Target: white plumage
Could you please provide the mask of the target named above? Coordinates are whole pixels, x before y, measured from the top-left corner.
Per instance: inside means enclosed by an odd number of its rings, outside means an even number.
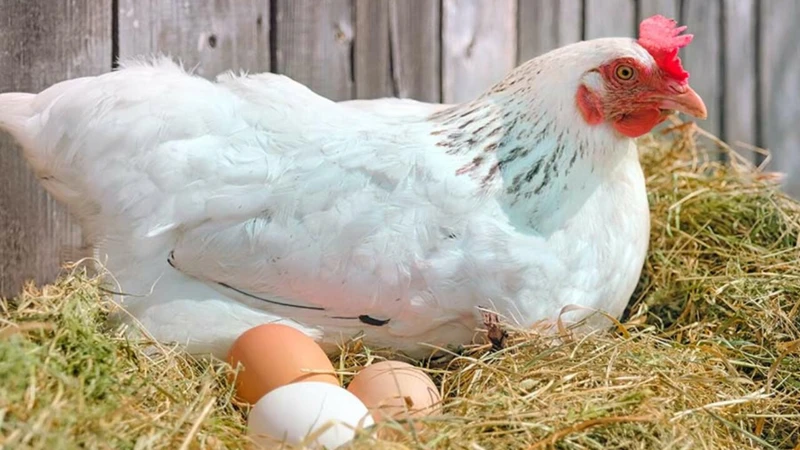
[[[634,142],[606,124],[587,126],[575,105],[575,93],[582,82],[598,87],[592,69],[616,58],[629,57],[651,67],[655,60],[631,39],[603,39],[566,46],[521,66],[480,98],[461,105],[440,105],[393,99],[334,103],[280,74],[223,75],[214,83],[188,74],[167,59],[127,62],[120,71],[59,83],[39,94],[0,94],[0,125],[21,141],[25,156],[48,191],[71,208],[124,295],[114,298],[159,341],[184,343],[190,352],[224,355],[235,338],[251,326],[280,320],[298,327],[327,345],[363,332],[367,345],[388,345],[417,357],[429,353],[431,345],[449,346],[471,341],[482,318],[478,306],[493,309],[522,327],[556,319],[564,306],[576,305],[620,315],[636,286],[648,244],[649,218],[645,184]],[[587,312],[574,312],[564,317],[581,318]]]

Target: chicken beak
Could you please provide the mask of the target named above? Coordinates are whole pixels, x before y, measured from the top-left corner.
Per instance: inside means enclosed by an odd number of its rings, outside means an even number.
[[[686,86],[684,92],[676,95],[665,96],[661,101],[660,107],[661,109],[678,111],[695,117],[699,119],[707,119],[707,110],[703,101],[697,93],[690,87]]]

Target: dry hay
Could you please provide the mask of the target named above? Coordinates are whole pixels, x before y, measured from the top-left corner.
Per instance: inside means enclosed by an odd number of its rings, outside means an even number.
[[[358,448],[700,449],[799,448],[800,433],[800,321],[798,317],[800,286],[800,215],[797,204],[781,195],[771,177],[758,171],[731,152],[729,166],[712,161],[695,144],[693,125],[679,126],[670,141],[641,140],[652,211],[651,249],[639,288],[620,327],[613,332],[552,342],[546,338],[517,330],[511,333],[506,348],[495,352],[477,345],[442,368],[430,370],[447,399],[441,415],[429,418],[419,432],[386,434],[394,443],[364,436],[353,445]],[[39,289],[29,286],[20,298],[0,303],[0,443],[5,448],[245,448],[244,425],[245,409],[233,403],[225,365],[194,360],[169,349],[151,352],[145,344],[126,341],[117,331],[106,329],[103,320],[110,308],[96,280],[74,270],[56,284]],[[356,341],[336,362],[346,383],[357,366],[381,357],[379,352],[361,348]]]

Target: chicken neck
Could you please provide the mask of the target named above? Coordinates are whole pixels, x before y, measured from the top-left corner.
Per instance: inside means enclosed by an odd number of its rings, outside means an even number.
[[[437,147],[463,162],[456,171],[457,176],[471,176],[483,188],[497,196],[512,225],[522,232],[548,235],[557,230],[578,211],[594,190],[610,176],[633,144],[631,139],[623,137],[605,125],[589,126],[581,122],[573,97],[560,95],[545,82],[539,84],[529,75],[526,83],[516,83],[522,77],[513,75],[476,100],[451,107],[432,116]],[[524,72],[536,78],[536,69],[528,67]]]

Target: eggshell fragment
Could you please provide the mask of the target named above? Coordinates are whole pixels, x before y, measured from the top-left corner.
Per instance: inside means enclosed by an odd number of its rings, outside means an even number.
[[[347,389],[357,397],[367,406],[376,422],[380,422],[388,419],[401,420],[409,417],[420,417],[436,411],[441,401],[441,397],[434,383],[422,370],[406,363],[395,361],[383,361],[368,366],[359,371],[350,383]]]
[[[259,445],[266,449],[279,448],[281,443],[296,446],[305,445],[311,448],[319,448],[334,449],[347,443],[355,437],[357,430],[372,426],[374,422],[365,405],[355,396],[343,388],[324,382],[297,382],[277,388],[264,396],[254,405],[248,417],[248,436]]]
[[[267,393],[282,386],[299,381],[318,381],[340,386],[329,358],[314,340],[295,328],[279,324],[266,324],[250,329],[237,338],[228,354],[228,361],[235,369],[240,362],[243,367],[239,369],[235,382],[236,395],[238,399],[254,404]]]

